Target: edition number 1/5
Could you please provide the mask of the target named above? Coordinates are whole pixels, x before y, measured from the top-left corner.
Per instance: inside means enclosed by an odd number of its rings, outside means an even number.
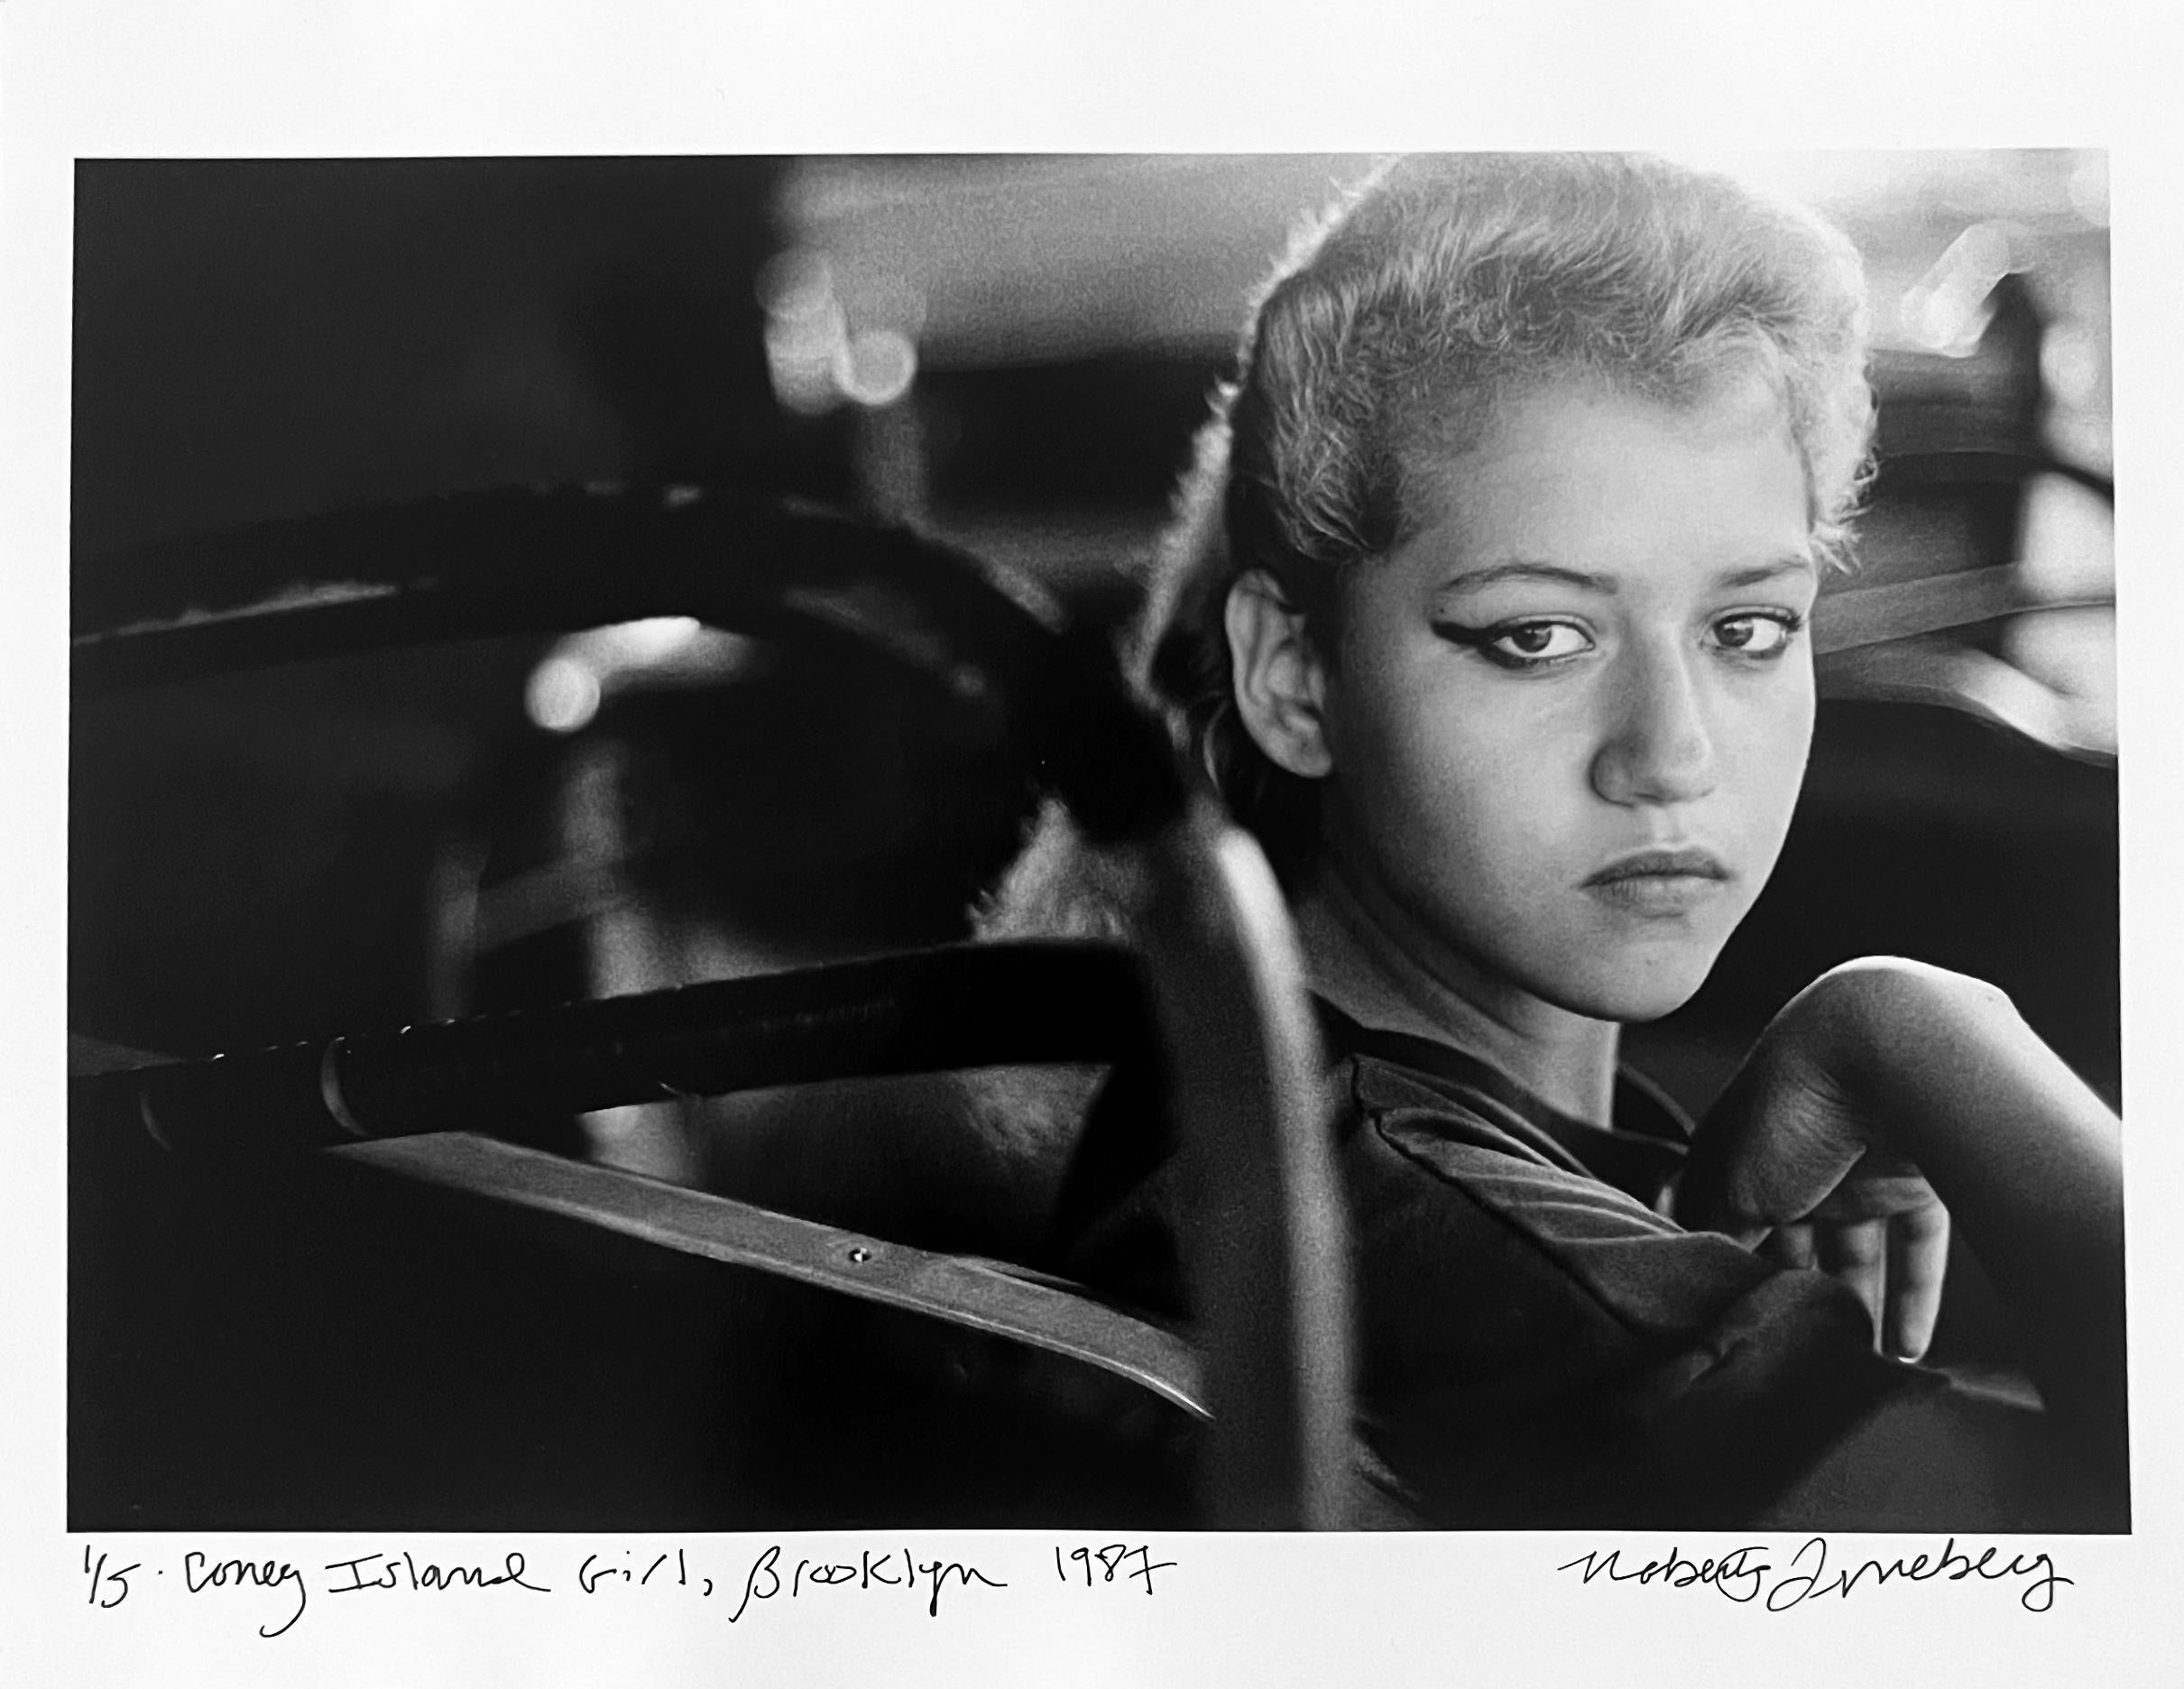
[[[125,1566],[108,1569],[106,1554],[98,1554],[95,1564],[91,1547],[87,1544],[84,1553],[84,1571],[88,1580],[88,1603],[104,1610],[119,1606],[129,1594],[128,1576],[141,1568],[141,1563],[134,1563]]]

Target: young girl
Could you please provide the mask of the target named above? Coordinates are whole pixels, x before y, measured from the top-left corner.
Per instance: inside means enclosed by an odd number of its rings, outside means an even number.
[[[2116,1122],[1989,986],[1904,961],[1866,961],[1830,972],[1782,1011],[1695,1139],[1660,1096],[1617,1067],[1618,1025],[1667,1014],[1694,993],[1773,869],[1802,782],[1815,706],[1808,625],[1823,576],[1842,560],[1872,438],[1860,269],[1848,243],[1811,217],[1717,179],[1634,158],[1543,155],[1407,161],[1378,172],[1295,247],[1262,298],[1165,549],[1138,649],[1140,672],[1237,819],[1263,843],[1290,898],[1332,1056],[1360,1324],[1361,1468],[1398,1515],[1451,1526],[2122,1524],[2124,1437],[2120,1182]],[[1164,1163],[1094,1120],[1064,1195],[1064,1260],[1094,1284],[1173,1307],[1178,1198]],[[2014,1312],[2044,1416],[1974,1398],[1912,1363],[1931,1333],[1952,1213]],[[1086,852],[1049,826],[1003,890],[995,930],[1078,929],[1131,918]]]

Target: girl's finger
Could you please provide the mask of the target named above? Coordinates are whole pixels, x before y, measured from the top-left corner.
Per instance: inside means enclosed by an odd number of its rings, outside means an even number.
[[[1887,1302],[1885,1345],[1888,1353],[1905,1360],[1919,1360],[1930,1346],[1939,1315],[1947,1267],[1949,1228],[1948,1210],[1937,1202],[1897,1215],[1890,1223],[1886,1278]]]
[[[1786,1268],[1796,1269],[1810,1269],[1816,1266],[1816,1250],[1813,1227],[1810,1223],[1798,1223],[1780,1226],[1771,1234],[1762,1251],[1767,1258]]]
[[[1875,1348],[1880,1346],[1888,1246],[1887,1239],[1888,1221],[1873,1220],[1816,1226],[1817,1256],[1820,1269],[1849,1286],[1861,1298],[1874,1320]]]

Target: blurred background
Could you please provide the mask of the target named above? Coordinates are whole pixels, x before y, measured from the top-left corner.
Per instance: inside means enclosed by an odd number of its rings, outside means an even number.
[[[812,498],[926,530],[1039,577],[1091,619],[1120,619],[1254,288],[1297,217],[1368,166],[1359,157],[1015,157],[83,162],[78,178],[72,457],[78,608],[106,595],[147,540],[454,489],[598,483],[729,485]],[[661,622],[309,665],[78,704],[71,724],[69,1014],[77,1031],[153,1051],[202,1053],[497,1005],[622,992],[962,936],[971,902],[1011,855],[1024,818],[1022,787],[902,696],[692,623]],[[1812,778],[1778,877],[1700,998],[1632,1041],[1640,1066],[1701,1107],[1755,1029],[1799,984],[1848,955],[1897,951],[1995,978],[2093,1084],[2118,1097],[2117,882],[2106,161],[2098,152],[1993,152],[1701,157],[1819,204],[1865,251],[1877,336],[1884,464],[1851,588],[1986,571],[2013,614],[1865,644],[1827,660]],[[570,1123],[567,1147],[656,1174],[766,1195],[776,1169],[819,1153],[753,1107],[695,1120],[625,1112]],[[1932,601],[1904,595],[1898,633]]]

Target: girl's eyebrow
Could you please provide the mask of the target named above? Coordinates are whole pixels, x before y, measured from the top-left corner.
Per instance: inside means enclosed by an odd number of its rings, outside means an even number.
[[[1785,555],[1764,563],[1724,572],[1717,580],[1717,585],[1723,587],[1737,587],[1758,585],[1788,575],[1802,574],[1817,577],[1819,572],[1818,564],[1810,554],[1802,552]]]
[[[1450,595],[1469,594],[1507,580],[1549,581],[1602,595],[1614,595],[1622,585],[1617,577],[1533,559],[1517,559],[1458,574],[1443,583],[1442,592]],[[1713,583],[1717,588],[1737,588],[1759,585],[1792,574],[1818,575],[1817,566],[1811,557],[1802,552],[1786,554],[1762,563],[1726,570]]]
[[[1603,594],[1612,594],[1619,589],[1619,582],[1615,577],[1535,560],[1519,559],[1459,573],[1443,583],[1442,590],[1451,595],[1473,592],[1507,580],[1516,579],[1554,582]]]

